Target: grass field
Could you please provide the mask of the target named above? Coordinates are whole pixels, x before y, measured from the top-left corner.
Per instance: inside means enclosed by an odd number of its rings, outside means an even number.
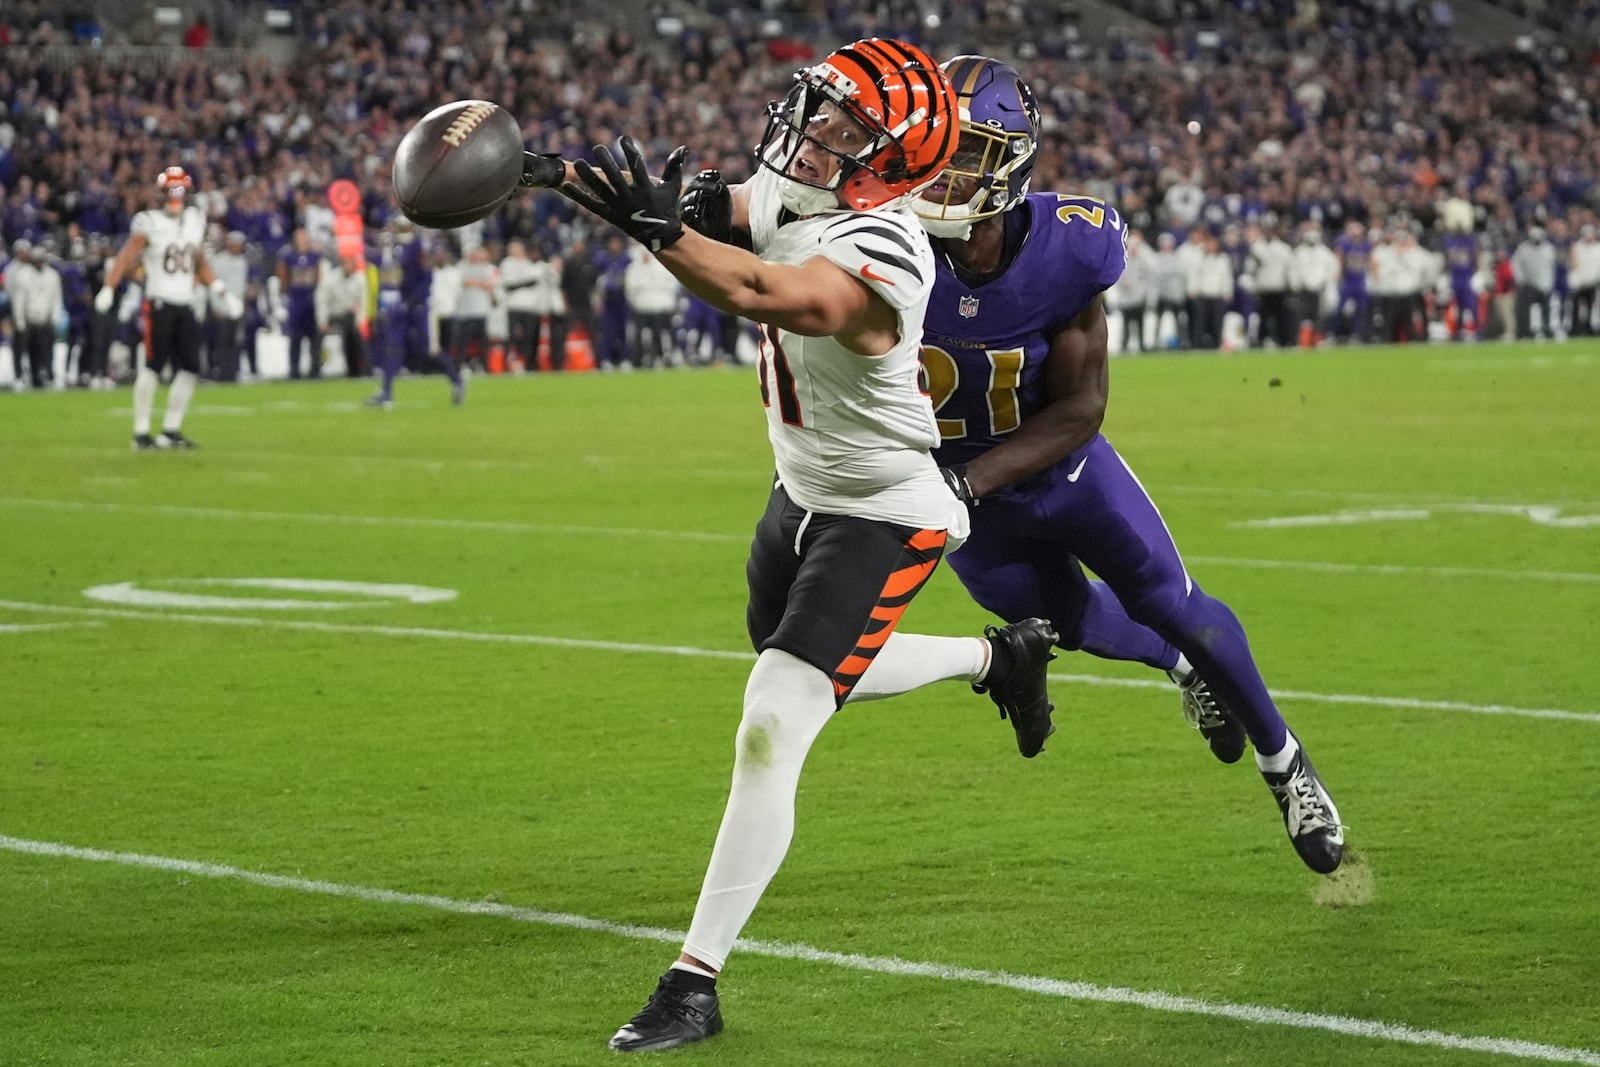
[[[771,466],[751,370],[474,380],[466,408],[449,408],[442,380],[402,380],[393,412],[359,409],[364,382],[203,388],[185,428],[206,447],[196,454],[130,454],[127,392],[0,396],[0,1065],[579,1064],[615,1062],[604,1040],[641,1005],[687,924],[724,801],[745,672],[743,559]],[[1419,1065],[1600,1061],[1600,482],[1600,351],[1568,344],[1121,360],[1106,432],[1152,490],[1196,578],[1244,619],[1265,675],[1338,799],[1358,858],[1332,883],[1303,869],[1254,770],[1216,764],[1181,719],[1175,690],[1148,669],[1065,654],[1055,665],[1058,732],[1043,757],[1025,762],[987,700],[953,684],[845,711],[822,735],[802,781],[796,842],[722,980],[727,1032],[674,1058],[732,1064]],[[975,633],[987,619],[942,569],[903,623],[920,633]],[[356,587],[238,585],[236,578],[412,585],[456,593],[373,598]]]

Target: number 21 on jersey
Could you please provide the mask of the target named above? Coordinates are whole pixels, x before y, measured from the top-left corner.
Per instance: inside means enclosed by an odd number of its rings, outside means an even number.
[[[986,399],[989,427],[969,427],[967,418],[938,418],[937,423],[941,439],[948,441],[969,436],[993,436],[1013,432],[1021,423],[1018,391],[1025,362],[1024,349],[990,350],[985,353],[989,364],[989,379]],[[920,351],[926,387],[936,415],[952,399],[960,384],[960,367],[952,353],[936,346],[924,345]]]

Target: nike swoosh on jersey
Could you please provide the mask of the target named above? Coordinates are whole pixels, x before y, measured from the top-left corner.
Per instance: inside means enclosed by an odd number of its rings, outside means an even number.
[[[891,286],[895,284],[894,281],[872,270],[871,264],[865,264],[861,266],[859,273],[862,277],[874,281],[878,281]]]
[[[1073,470],[1066,476],[1069,483],[1076,483],[1085,467],[1087,460],[1086,455]]]
[[[634,221],[642,223],[660,225],[667,225],[667,220],[647,215],[643,208],[631,214],[630,218]]]

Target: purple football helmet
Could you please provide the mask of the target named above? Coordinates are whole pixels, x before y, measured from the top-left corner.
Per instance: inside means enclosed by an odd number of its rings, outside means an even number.
[[[1001,213],[1020,204],[1027,193],[1038,146],[1039,111],[1032,92],[1013,67],[996,59],[964,54],[941,65],[956,90],[962,132],[955,156],[939,178],[912,203],[926,230],[936,236],[966,239],[974,222]]]

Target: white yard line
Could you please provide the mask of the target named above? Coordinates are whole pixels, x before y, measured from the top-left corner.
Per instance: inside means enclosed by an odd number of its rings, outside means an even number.
[[[1208,1000],[1168,993],[888,957],[836,952],[804,944],[740,939],[736,950],[749,955],[825,964],[849,970],[990,986],[1061,999],[1123,1005],[1163,1012],[1224,1018],[1246,1023],[1322,1031],[1375,1040],[1544,1061],[1600,1067],[1600,1052],[1511,1038],[1472,1036],[1348,1016],[1287,1010],[1260,1005]],[[675,945],[683,941],[684,932],[622,923],[574,914],[258,872],[226,865],[135,853],[108,851],[0,835],[0,849],[43,857],[105,863],[241,882],[259,887],[501,919]]]
[[[80,607],[0,599],[0,611],[6,609],[97,618],[111,618],[288,630],[292,631],[574,648],[598,651],[655,654],[752,662],[754,655],[747,651],[718,650],[690,646],[606,641],[546,635],[453,630],[433,628],[333,623],[322,621]],[[1594,712],[1351,694],[1332,694],[1290,690],[1272,690],[1276,699],[1347,705],[1494,715],[1600,723],[1600,713]],[[1172,689],[1171,683],[1154,679],[1133,679],[1081,674],[1051,674],[1050,680],[1068,684],[1166,690]]]
[[[296,512],[278,512],[170,505],[122,504],[109,502],[60,501],[26,498],[0,499],[0,506],[36,508],[46,510],[107,513],[153,514],[181,518],[219,519],[266,523],[303,522],[315,524],[438,529],[489,532],[636,537],[722,543],[749,544],[751,536],[692,531],[502,521],[389,516],[373,516]]]
[[[751,535],[701,531],[396,516],[370,516],[301,512],[277,512],[192,506],[56,500],[32,498],[2,498],[0,506],[71,512],[149,514],[174,517],[270,523],[299,522],[323,525],[345,525],[371,527],[426,528],[466,531],[647,538],[747,545]],[[1201,565],[1305,571],[1315,573],[1472,578],[1583,584],[1600,584],[1600,573],[1387,564],[1353,564],[1322,561],[1256,559],[1219,556],[1186,556],[1187,561]]]
[[[84,628],[94,628],[103,624],[94,621],[81,622],[31,624],[18,624],[0,623],[0,635],[29,633]]]
[[[1346,574],[1361,574],[1379,576],[1420,576],[1446,578],[1479,578],[1586,584],[1600,583],[1600,573],[1584,572],[1558,572],[1514,569],[1386,564],[1352,564],[1318,561],[1284,560],[1205,556],[1184,556],[1185,561],[1210,566],[1309,571],[1315,573]]]

